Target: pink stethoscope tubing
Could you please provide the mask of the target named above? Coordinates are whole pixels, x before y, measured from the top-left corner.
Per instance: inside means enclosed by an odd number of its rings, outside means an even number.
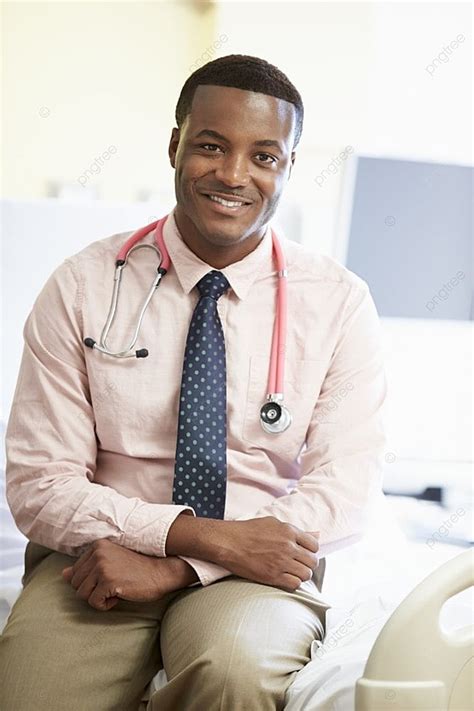
[[[136,341],[144,312],[154,292],[169,269],[171,262],[163,237],[163,228],[168,216],[168,215],[139,229],[124,243],[116,258],[116,271],[114,279],[114,288],[110,310],[99,344],[91,338],[84,339],[84,344],[114,357],[148,357],[148,349],[141,349],[129,354]],[[121,274],[131,252],[141,240],[153,230],[156,247],[149,244],[139,246],[155,248],[161,258],[157,274],[142,308],[139,321],[132,341],[128,349],[116,352],[109,351],[106,344],[106,337],[114,319],[118,298]],[[272,244],[277,266],[278,285],[277,289],[276,310],[273,332],[269,371],[267,385],[267,403],[261,407],[261,423],[266,432],[275,433],[283,431],[291,424],[291,415],[283,405],[287,320],[287,271],[285,258],[276,235],[272,228]]]

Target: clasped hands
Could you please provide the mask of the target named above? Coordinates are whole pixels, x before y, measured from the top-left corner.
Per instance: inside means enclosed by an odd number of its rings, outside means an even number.
[[[179,515],[168,533],[167,557],[159,558],[132,551],[106,539],[96,540],[72,566],[66,567],[62,572],[64,580],[71,583],[80,597],[99,610],[109,610],[121,599],[143,602],[159,600],[169,593],[186,587],[199,579],[193,567],[179,557],[178,552],[183,550],[186,536],[196,541],[196,558],[214,562],[237,576],[290,591],[295,590],[305,581],[310,580],[319,560],[319,531],[306,532],[293,525],[269,516],[240,521],[222,521]],[[207,535],[198,536],[202,527]]]
[[[131,601],[146,602],[160,599],[170,592],[185,587],[198,578],[188,578],[191,567],[183,560],[174,556],[163,558],[157,558],[130,550],[106,539],[99,539],[92,543],[73,565],[62,569],[63,579],[71,584],[78,596],[98,610],[108,611],[122,599]],[[187,581],[184,575],[189,568]]]

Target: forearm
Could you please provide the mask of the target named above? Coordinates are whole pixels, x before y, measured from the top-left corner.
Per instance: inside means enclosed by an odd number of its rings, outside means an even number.
[[[166,541],[166,556],[173,556],[184,555],[219,564],[222,562],[222,541],[224,528],[226,532],[233,522],[179,514],[169,529]]]
[[[165,560],[169,563],[173,584],[172,590],[176,590],[187,587],[195,582],[199,582],[199,578],[194,568],[185,561],[176,556],[172,556],[165,558],[167,559],[156,559],[161,562]]]

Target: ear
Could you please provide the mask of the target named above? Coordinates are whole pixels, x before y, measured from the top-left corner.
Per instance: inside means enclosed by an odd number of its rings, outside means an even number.
[[[294,150],[291,155],[291,162],[289,167],[288,180],[290,179],[291,174],[293,166],[295,162],[296,157],[296,153]]]
[[[176,156],[180,138],[180,129],[176,128],[173,128],[172,131],[169,146],[168,152],[170,161],[172,167],[175,168]]]

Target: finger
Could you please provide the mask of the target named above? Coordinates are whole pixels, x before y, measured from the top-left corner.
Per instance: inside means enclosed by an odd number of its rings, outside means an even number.
[[[287,590],[292,591],[298,588],[301,584],[301,580],[296,576],[292,575],[288,573],[286,573],[281,576],[281,583],[280,587]]]
[[[312,552],[317,552],[319,549],[319,531],[315,532],[299,532],[296,537],[296,542],[300,545]]]
[[[305,548],[298,546],[294,554],[293,558],[300,563],[314,570],[318,566],[319,560],[319,554],[312,552]]]
[[[80,556],[72,566],[75,572],[77,570],[88,561],[93,554],[95,549],[94,549],[92,545],[90,545],[88,549]]]
[[[68,582],[72,583],[74,576],[77,572],[77,571],[81,570],[83,565],[87,563],[94,552],[91,545],[76,561],[72,566],[68,566],[62,570],[62,574],[64,579]],[[84,576],[79,580],[76,578],[75,582],[75,586],[78,587]]]
[[[113,597],[108,598],[105,604],[105,610],[108,610],[115,606],[120,600],[120,598],[115,596]]]
[[[97,585],[99,581],[99,577],[98,574],[92,574],[92,573],[85,577],[85,578],[77,588],[76,587],[77,596],[86,601],[88,601]]]
[[[309,581],[312,578],[313,572],[311,568],[296,561],[293,561],[288,567],[286,572],[296,577],[298,577],[301,582]]]
[[[105,610],[109,609],[108,599],[117,597],[117,586],[109,583],[101,583],[99,582],[88,599],[89,604],[96,609],[101,610]]]
[[[90,557],[81,567],[74,572],[74,570],[70,581],[71,585],[77,590],[79,589],[86,579],[91,578],[95,581],[99,578],[96,573],[94,573],[96,565],[95,560]]]

